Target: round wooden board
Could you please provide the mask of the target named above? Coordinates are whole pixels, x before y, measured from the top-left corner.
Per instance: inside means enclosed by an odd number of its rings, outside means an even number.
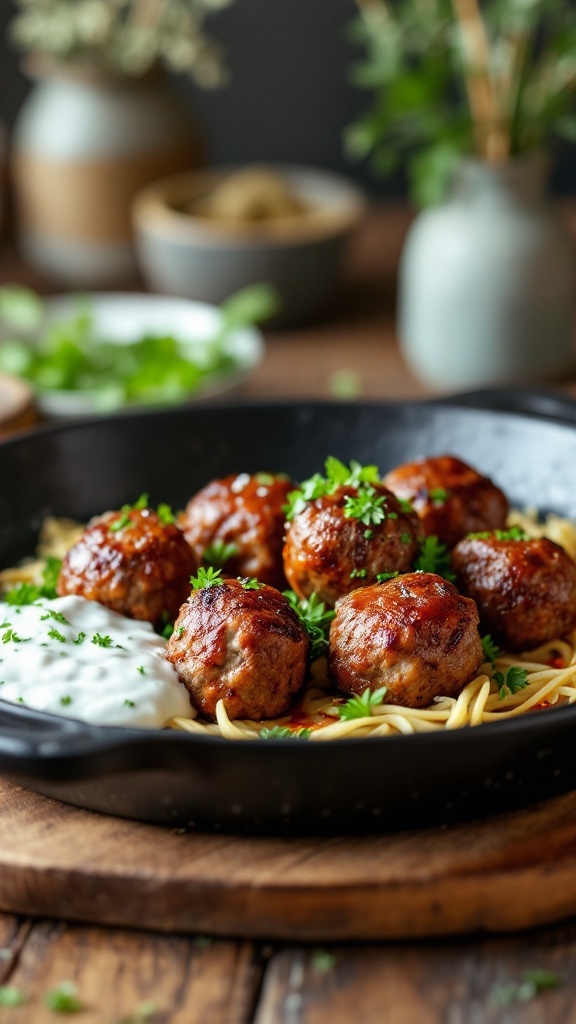
[[[0,908],[6,911],[163,931],[196,932],[223,935],[307,940],[382,939],[444,935],[480,930],[497,931],[521,929],[555,921],[576,913],[576,792],[514,814],[460,826],[388,836],[290,839],[198,834],[102,816],[53,801],[3,781],[0,785]]]

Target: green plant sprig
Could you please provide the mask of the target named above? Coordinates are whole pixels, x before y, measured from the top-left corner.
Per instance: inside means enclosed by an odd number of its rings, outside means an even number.
[[[299,488],[289,493],[287,503],[284,509],[288,522],[305,509],[308,502],[324,496],[333,494],[339,487],[354,487],[360,490],[363,485],[371,485],[380,481],[380,474],[376,465],[363,466],[354,459],[348,466],[335,457],[329,456],[325,463],[325,477],[317,472],[310,478],[302,482]],[[370,507],[374,507],[373,503],[369,503]],[[369,520],[365,525],[371,525]],[[374,488],[370,489],[375,493]]]

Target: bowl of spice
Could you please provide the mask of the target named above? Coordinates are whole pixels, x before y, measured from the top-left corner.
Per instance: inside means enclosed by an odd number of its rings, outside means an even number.
[[[224,297],[256,281],[265,280],[275,287],[281,300],[274,326],[305,322],[322,314],[338,286],[346,245],[366,213],[366,203],[362,192],[346,178],[318,169],[291,165],[253,166],[238,168],[217,167],[186,173],[157,181],[140,192],[133,205],[133,217],[139,266],[150,289],[218,305]]]

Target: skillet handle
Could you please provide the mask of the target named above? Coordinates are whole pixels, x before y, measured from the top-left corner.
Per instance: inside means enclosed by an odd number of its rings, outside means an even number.
[[[453,404],[475,408],[522,413],[543,418],[559,420],[566,423],[576,423],[576,400],[565,394],[554,389],[528,388],[524,389],[502,388],[494,388],[467,392],[442,399],[443,404]]]

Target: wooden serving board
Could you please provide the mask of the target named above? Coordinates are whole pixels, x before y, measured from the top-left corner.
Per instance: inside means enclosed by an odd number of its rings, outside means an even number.
[[[556,921],[576,913],[576,791],[527,810],[485,821],[446,828],[386,836],[327,838],[263,838],[200,834],[112,818],[64,805],[2,781],[0,787],[0,910],[160,931],[196,932],[223,935],[307,940],[382,939],[521,929]]]

